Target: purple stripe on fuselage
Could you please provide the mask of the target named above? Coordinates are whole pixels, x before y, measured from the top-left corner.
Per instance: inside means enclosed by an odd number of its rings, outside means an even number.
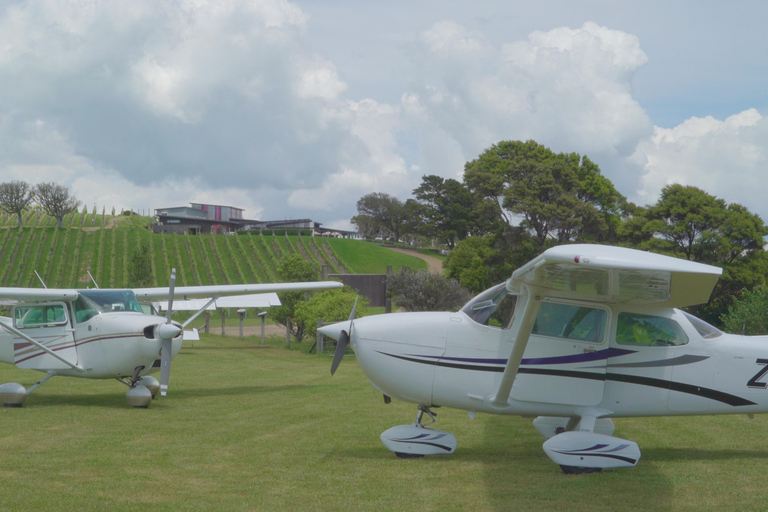
[[[625,349],[610,348],[593,352],[564,356],[560,356],[522,359],[521,364],[526,365],[569,364],[596,361],[635,353],[637,351]],[[507,359],[464,358],[411,354],[412,357],[420,357],[444,361],[451,361],[480,364],[484,364],[507,365]]]

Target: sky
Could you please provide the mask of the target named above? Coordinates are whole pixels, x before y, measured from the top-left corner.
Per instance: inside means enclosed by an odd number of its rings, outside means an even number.
[[[0,0],[0,181],[56,182],[66,186],[89,208],[142,211],[199,202],[241,207],[246,218],[264,220],[311,218],[327,227],[349,229],[360,197],[378,191],[407,200],[426,174],[461,180],[465,164],[501,140],[534,140],[556,151],[586,154],[628,199],[639,204],[652,204],[667,183],[694,185],[730,203],[741,203],[768,221],[768,34],[768,3],[761,1],[557,1],[412,1],[366,2],[347,0],[70,0]]]

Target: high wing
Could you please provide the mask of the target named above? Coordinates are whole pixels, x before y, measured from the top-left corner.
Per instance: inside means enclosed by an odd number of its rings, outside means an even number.
[[[7,305],[31,302],[66,301],[75,300],[78,296],[78,292],[74,289],[56,289],[36,288],[0,287],[0,305]]]
[[[181,286],[175,288],[175,296],[184,300],[194,298],[217,297],[235,295],[292,291],[319,290],[342,288],[343,284],[337,281],[321,281],[316,282],[269,283],[259,284],[219,285],[197,286]],[[166,299],[169,295],[169,287],[157,287],[155,288],[145,288],[133,289],[134,293],[139,300],[157,300]]]
[[[334,289],[343,287],[342,282],[332,281],[323,281],[319,282],[270,283],[262,284],[219,285],[199,286],[184,286],[175,288],[175,294],[182,299],[217,297],[236,295],[290,291]],[[57,301],[71,301],[77,299],[79,292],[75,289],[69,289],[0,287],[0,305],[8,305],[22,303]],[[167,299],[170,293],[169,287],[158,287],[154,288],[143,288],[133,289],[137,298],[144,301]]]
[[[626,248],[585,244],[560,246],[549,249],[525,265],[516,270],[507,282],[507,288],[511,291],[521,292],[526,299],[514,345],[493,403],[496,407],[506,407],[512,387],[542,300],[547,297],[554,297],[608,303],[656,304],[669,307],[682,307],[707,302],[712,291],[722,272],[720,268],[671,257]]]
[[[671,257],[626,248],[585,244],[560,246],[549,249],[533,260],[515,271],[508,283],[508,289],[519,289],[523,284],[539,288],[548,296],[611,303],[657,304],[661,306],[681,307],[708,302],[711,292],[722,272],[720,268]]]

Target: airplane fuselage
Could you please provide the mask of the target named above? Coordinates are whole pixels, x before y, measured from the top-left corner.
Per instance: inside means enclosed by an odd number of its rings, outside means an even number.
[[[132,376],[136,368],[143,365],[142,375],[149,373],[160,356],[161,340],[156,331],[156,326],[165,323],[166,318],[130,311],[117,311],[108,313],[99,313],[85,319],[71,321],[72,315],[68,315],[66,321],[61,323],[21,327],[19,331],[41,343],[54,352],[79,366],[83,371],[64,364],[22,337],[0,328],[0,361],[15,365],[20,368],[36,370],[59,375],[99,379],[120,378]],[[172,356],[176,356],[181,347],[182,340],[180,336],[173,340]],[[13,320],[4,318],[7,324]]]
[[[453,313],[400,313],[362,318],[353,322],[351,343],[361,367],[376,389],[390,397],[429,406],[443,406],[478,412],[532,416],[577,416],[586,408],[602,411],[604,417],[711,414],[768,413],[768,337],[746,337],[705,330],[696,319],[672,308],[610,308],[600,304],[602,327],[597,336],[567,336],[554,332],[531,335],[509,400],[501,406],[492,403],[517,334],[514,324],[508,329],[478,323],[462,311]],[[657,319],[678,329],[679,344],[644,338],[635,330],[629,334],[616,332],[627,318]]]

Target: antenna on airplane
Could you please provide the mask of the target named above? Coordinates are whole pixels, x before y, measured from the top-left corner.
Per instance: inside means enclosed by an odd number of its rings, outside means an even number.
[[[45,289],[47,289],[47,287],[45,283],[36,270],[34,270],[35,275],[36,275]]]
[[[87,273],[94,285],[95,285],[96,289],[99,289],[99,287],[97,283],[91,274],[89,270],[87,270]]]

